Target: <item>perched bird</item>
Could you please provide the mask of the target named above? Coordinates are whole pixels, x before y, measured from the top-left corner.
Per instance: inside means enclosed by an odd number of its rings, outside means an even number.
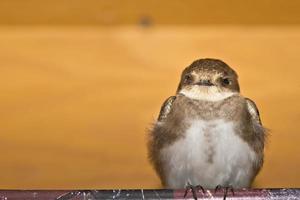
[[[263,165],[263,156],[265,137],[265,130],[261,122],[258,110],[254,102],[248,98],[241,96],[240,91],[237,73],[221,60],[215,59],[200,59],[195,61],[183,71],[179,85],[175,96],[169,97],[162,106],[159,116],[150,131],[148,146],[149,157],[164,187],[174,189],[179,188],[183,188],[189,185],[200,185],[205,188],[212,189],[219,185],[224,186],[231,186],[234,188],[240,188],[249,187]]]

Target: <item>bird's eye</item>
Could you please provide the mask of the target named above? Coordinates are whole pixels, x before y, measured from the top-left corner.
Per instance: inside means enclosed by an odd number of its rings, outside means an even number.
[[[224,78],[223,80],[222,78],[222,84],[225,85],[229,85],[230,84],[230,80],[228,78]]]
[[[191,82],[192,84],[193,78],[191,74],[186,74],[188,75],[185,75],[184,79],[184,83],[190,84]]]

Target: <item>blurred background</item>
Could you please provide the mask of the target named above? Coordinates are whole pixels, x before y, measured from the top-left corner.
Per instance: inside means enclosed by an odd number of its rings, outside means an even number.
[[[259,108],[263,123],[271,130],[266,152],[265,165],[255,181],[254,187],[300,187],[300,156],[299,151],[300,131],[300,2],[296,0],[219,0],[168,0],[164,1],[152,0],[42,0],[0,0],[0,173],[0,189],[42,189],[109,188],[160,188],[160,182],[147,160],[146,143],[146,130],[157,116],[163,101],[175,93],[181,71],[195,59],[208,57],[221,59],[234,68],[239,74],[242,94],[254,100]]]

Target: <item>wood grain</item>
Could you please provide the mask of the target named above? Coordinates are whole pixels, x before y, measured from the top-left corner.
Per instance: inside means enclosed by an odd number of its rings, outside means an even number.
[[[58,0],[0,0],[0,24],[11,25],[93,25],[107,26],[116,25],[141,24],[163,24],[180,25],[219,24],[263,24],[279,24],[283,25],[290,24],[300,24],[300,2],[297,0],[233,0],[175,0],[111,0]]]
[[[300,109],[300,81],[299,76],[300,26],[262,26],[258,27],[228,26],[179,27],[175,26],[146,28],[130,26],[108,28],[86,27],[21,27],[9,27],[1,26],[0,31],[0,142],[0,188],[46,189],[85,188],[160,188],[159,181],[147,160],[146,149],[146,130],[157,116],[160,106],[164,100],[175,92],[181,70],[195,59],[202,57],[220,58],[233,67],[239,74],[242,93],[256,102],[260,110],[263,123],[271,130],[266,154],[266,161],[263,169],[256,180],[256,187],[300,187],[300,177],[299,171],[300,163],[299,149]]]

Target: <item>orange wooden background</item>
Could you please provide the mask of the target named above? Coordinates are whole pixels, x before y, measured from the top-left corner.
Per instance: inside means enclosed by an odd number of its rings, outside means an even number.
[[[223,24],[250,24],[254,25],[259,24],[279,24],[283,25],[288,24],[300,24],[300,2],[296,0],[233,0],[163,0],[87,0],[45,0],[41,1],[37,0],[0,0],[0,24],[11,25],[102,25],[125,25],[138,23],[145,17],[151,20],[156,24],[169,25],[169,24],[176,25]]]
[[[119,22],[123,26],[89,26],[80,23],[75,26],[49,24],[46,19],[42,25],[36,22],[33,10],[31,25],[26,27],[21,18],[13,19],[8,15],[0,20],[0,67],[0,188],[46,189],[77,188],[160,188],[159,181],[147,160],[146,151],[146,129],[155,118],[164,99],[174,94],[182,69],[196,59],[206,57],[220,58],[233,67],[239,74],[242,93],[256,102],[260,110],[263,122],[271,131],[266,153],[266,161],[263,169],[255,182],[255,187],[300,187],[300,158],[299,154],[300,128],[300,81],[299,77],[300,27],[294,14],[287,18],[291,25],[273,22],[266,25],[246,25],[240,21],[235,21],[234,25],[226,24],[221,25],[193,22],[189,25],[176,25],[178,17],[173,20],[155,15],[151,19],[169,19],[170,25],[157,25],[146,27],[134,25],[134,21]],[[23,3],[12,1],[14,6],[6,1],[0,1],[7,9]],[[62,3],[62,9],[67,6]]]

